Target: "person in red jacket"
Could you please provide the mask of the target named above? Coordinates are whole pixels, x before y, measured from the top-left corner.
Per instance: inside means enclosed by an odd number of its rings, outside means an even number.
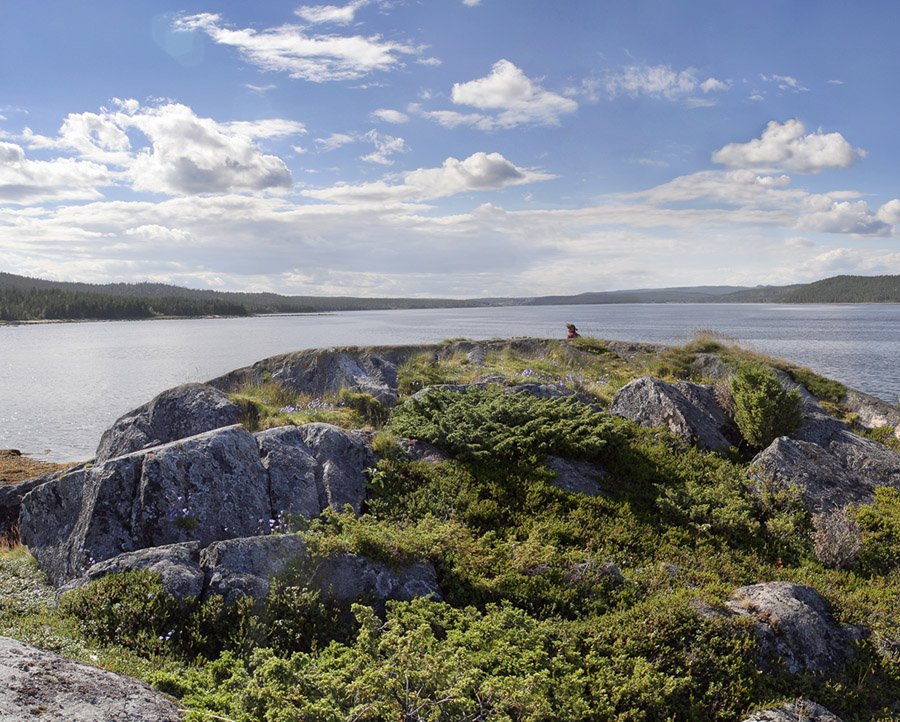
[[[577,338],[581,337],[577,330],[577,329],[573,323],[566,324],[568,330],[567,339]]]

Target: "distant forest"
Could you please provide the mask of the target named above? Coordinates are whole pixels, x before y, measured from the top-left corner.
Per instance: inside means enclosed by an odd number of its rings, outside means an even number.
[[[248,309],[241,304],[220,300],[181,298],[172,296],[153,298],[62,290],[58,289],[13,289],[0,289],[0,321],[75,320],[102,320],[148,319],[158,317],[183,317],[219,315],[238,316],[250,315]]]
[[[841,275],[804,285],[789,292],[779,300],[783,303],[900,303],[900,276],[859,276]]]
[[[239,316],[275,313],[317,313],[346,311],[501,306],[639,303],[900,303],[900,276],[839,276],[808,284],[757,287],[713,286],[632,290],[521,298],[441,299],[287,296],[271,293],[242,293],[192,289],[157,283],[122,284],[92,284],[49,281],[0,272],[0,322],[59,320],[146,319],[164,317]]]

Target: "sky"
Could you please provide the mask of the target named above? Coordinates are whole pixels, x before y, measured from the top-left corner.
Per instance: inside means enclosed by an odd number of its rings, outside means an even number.
[[[96,283],[153,281],[199,288],[309,295],[440,297],[527,296],[677,286],[787,284],[813,281],[840,274],[900,274],[900,107],[900,4],[893,0],[753,0],[353,0],[332,5],[236,0],[43,0],[0,3],[0,271],[50,279]]]

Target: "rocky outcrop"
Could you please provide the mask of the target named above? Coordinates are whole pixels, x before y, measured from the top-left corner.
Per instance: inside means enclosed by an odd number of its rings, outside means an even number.
[[[154,690],[143,682],[79,663],[6,637],[0,637],[0,722],[25,722],[29,720],[64,720],[74,722],[176,722],[182,718],[173,699]]]
[[[599,496],[604,494],[600,483],[607,475],[605,470],[597,463],[580,460],[572,460],[550,455],[546,457],[545,464],[548,469],[556,473],[556,477],[549,483],[561,490],[591,496]]]
[[[192,541],[208,546],[213,541],[268,532],[284,514],[318,515],[327,506],[341,511],[348,504],[358,513],[363,497],[364,469],[374,464],[374,456],[360,436],[323,423],[263,432],[256,437],[238,426],[226,427],[112,459],[65,474],[32,490],[23,500],[19,523],[21,537],[56,586],[82,575],[91,565],[134,550]]]
[[[897,406],[865,393],[852,389],[848,389],[841,402],[850,412],[855,414],[857,423],[864,428],[871,429],[882,427],[890,427],[894,429],[894,436],[900,439],[900,410]]]
[[[842,722],[842,720],[825,708],[811,701],[801,698],[784,704],[778,707],[761,710],[743,718],[742,722]]]
[[[558,341],[543,339],[520,338],[488,341],[461,341],[431,345],[390,346],[313,349],[280,355],[259,361],[251,366],[238,369],[208,382],[212,386],[227,392],[246,384],[272,380],[292,390],[317,396],[336,393],[345,388],[370,394],[388,406],[396,405],[399,395],[398,368],[418,354],[427,353],[436,361],[464,353],[476,367],[483,364],[488,354],[510,352],[525,358],[540,357],[551,350],[583,358],[587,353]],[[626,348],[647,352],[653,347],[622,343],[623,354]]]
[[[803,494],[805,504],[810,511],[817,512],[851,504],[870,503],[874,496],[874,489],[879,486],[892,486],[900,488],[900,453],[872,440],[854,433],[842,422],[828,414],[815,399],[806,392],[802,398],[803,424],[791,437],[780,437],[752,459],[749,476],[760,487],[779,487],[798,486]]]
[[[122,416],[102,435],[95,460],[101,462],[111,458],[195,435],[218,428],[235,424],[239,421],[241,411],[223,392],[209,385],[192,383],[179,386],[163,392],[146,404]]]
[[[751,616],[760,642],[760,667],[770,669],[774,661],[779,660],[790,674],[808,671],[834,670],[855,657],[850,642],[860,637],[857,628],[839,626],[832,618],[827,601],[812,587],[783,581],[774,581],[738,588],[727,598],[726,607],[732,614]]]
[[[381,612],[389,599],[407,601],[420,596],[442,599],[435,569],[430,563],[420,562],[394,568],[352,553],[337,553],[311,560],[305,540],[291,533],[219,540],[202,549],[197,542],[175,544],[124,554],[90,567],[83,576],[61,588],[62,594],[113,573],[144,570],[159,574],[161,583],[175,598],[203,600],[220,594],[228,604],[244,596],[259,600],[267,597],[272,581],[289,572],[294,582],[317,591],[336,601],[365,600]]]
[[[610,411],[629,419],[643,426],[664,428],[685,441],[695,443],[703,448],[724,451],[736,443],[737,430],[717,400],[712,387],[685,382],[670,384],[652,377],[644,376],[633,380],[620,389],[614,396]]]

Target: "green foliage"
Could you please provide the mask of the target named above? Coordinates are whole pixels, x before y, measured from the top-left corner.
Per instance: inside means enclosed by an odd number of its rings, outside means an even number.
[[[887,574],[900,569],[900,491],[891,487],[880,487],[875,490],[875,498],[872,504],[859,506],[855,513],[856,519],[863,531],[862,546],[859,557],[858,564],[862,571],[869,574]]]
[[[557,400],[537,398],[530,394],[504,394],[501,389],[472,387],[463,393],[439,387],[420,398],[410,400],[395,411],[389,427],[393,433],[430,442],[455,454],[462,460],[498,464],[532,463],[547,454],[557,454],[573,458],[591,458],[597,456],[606,443],[604,435],[610,427],[593,408],[574,399]]]
[[[804,387],[819,400],[835,404],[839,403],[847,392],[846,386],[838,382],[820,375],[807,368],[788,366],[786,370],[793,380]]]
[[[795,389],[786,392],[782,387],[773,373],[762,365],[748,363],[741,365],[731,384],[731,389],[735,405],[735,421],[745,441],[753,448],[765,448],[777,437],[790,434],[799,427],[802,421],[799,392]]]
[[[873,502],[854,511],[863,539],[859,560],[848,570],[815,553],[820,545],[797,488],[749,488],[746,460],[737,453],[724,457],[580,403],[508,394],[499,385],[461,393],[438,389],[395,409],[391,421],[372,438],[379,462],[369,471],[363,514],[329,511],[302,526],[309,556],[274,580],[267,600],[226,606],[219,596],[202,604],[172,599],[147,572],[108,576],[51,604],[52,590],[23,551],[0,552],[0,631],[109,667],[121,665],[179,698],[190,722],[219,718],[243,722],[386,720],[581,721],[739,720],[776,700],[800,696],[815,699],[847,720],[878,722],[900,716],[900,491],[881,488]],[[753,620],[721,613],[723,602],[736,587],[774,579],[810,584],[827,596],[838,622],[861,625],[868,633],[854,644],[858,659],[840,670],[793,676],[778,667],[760,674]],[[555,381],[602,396],[646,369],[646,358],[627,363],[588,338],[585,349],[566,341],[531,354],[491,353],[478,369],[462,354],[439,362],[424,354],[407,367],[407,390],[499,370],[513,383]],[[424,560],[434,564],[443,599],[392,603],[381,613],[334,600],[310,587],[309,574],[325,556],[339,553],[356,553],[395,569]],[[326,419],[378,427],[385,413],[370,398],[314,399],[293,394],[268,378],[241,393],[263,425]],[[762,362],[706,331],[664,361],[673,372],[686,373],[696,353],[727,353],[727,363]],[[598,497],[556,488],[556,473],[545,466],[547,453],[581,460],[579,472],[596,478]],[[411,460],[398,436],[431,442],[454,456],[442,462]],[[759,380],[741,369],[750,399],[774,393],[771,376]]]
[[[213,597],[198,606],[191,600],[179,601],[166,592],[158,575],[145,571],[132,571],[119,574],[111,574],[62,596],[59,606],[59,614],[74,620],[81,633],[107,643],[116,643],[143,654],[157,654],[167,651],[194,657],[214,658],[227,648],[245,648],[259,637],[251,603],[245,602],[226,606],[220,597]]]
[[[435,359],[430,353],[422,353],[413,356],[398,369],[398,390],[402,396],[409,396],[429,386],[458,382],[466,372],[460,363]]]
[[[379,400],[368,393],[351,391],[342,387],[338,397],[340,403],[359,414],[364,424],[378,428],[384,425],[389,416],[389,409]]]
[[[0,320],[9,321],[77,319],[145,319],[161,316],[181,317],[219,315],[239,316],[248,315],[248,309],[242,304],[221,300],[194,299],[174,297],[146,298],[77,291],[71,291],[54,288],[43,289],[35,288],[0,288]]]

